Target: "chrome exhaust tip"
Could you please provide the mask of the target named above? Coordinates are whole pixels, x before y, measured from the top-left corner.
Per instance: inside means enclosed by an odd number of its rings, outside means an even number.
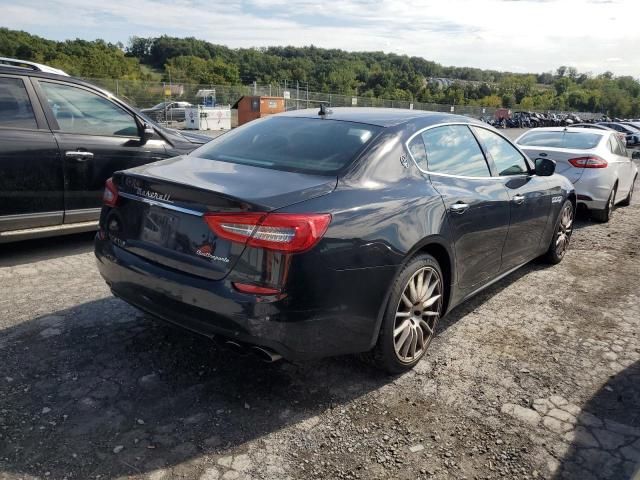
[[[265,347],[257,346],[252,346],[251,348],[254,354],[255,354],[263,361],[268,363],[272,363],[282,359],[281,355],[274,351]]]
[[[247,355],[250,353],[245,346],[240,343],[237,342],[232,340],[228,340],[224,342],[225,346],[236,353],[237,354],[243,356]]]

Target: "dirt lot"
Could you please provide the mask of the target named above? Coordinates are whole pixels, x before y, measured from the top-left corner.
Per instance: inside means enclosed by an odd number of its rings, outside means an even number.
[[[640,203],[637,199],[632,206],[618,209],[610,225],[595,224],[584,218],[577,223],[571,249],[558,267],[530,264],[451,313],[444,321],[427,358],[412,372],[396,378],[386,377],[350,357],[299,364],[264,364],[251,357],[240,357],[148,319],[111,295],[95,270],[90,235],[1,246],[0,257],[0,479],[268,479],[578,479],[629,479],[640,465],[640,259]]]

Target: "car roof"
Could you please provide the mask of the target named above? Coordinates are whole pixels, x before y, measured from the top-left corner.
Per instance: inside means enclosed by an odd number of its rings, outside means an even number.
[[[439,112],[392,108],[348,107],[328,107],[329,112],[326,116],[327,119],[368,124],[384,127],[388,127],[400,125],[418,119],[424,120],[425,125],[451,122],[456,122],[482,124],[481,122],[472,118],[463,116]],[[300,118],[318,118],[319,108],[295,110],[282,113],[277,116],[284,116]]]
[[[51,73],[63,76],[68,76],[68,74],[62,70],[42,64],[30,61],[23,60],[12,58],[4,57],[0,57],[0,65],[4,66],[4,67],[26,71],[38,71],[42,72]]]
[[[60,74],[45,72],[8,66],[0,64],[0,73],[5,74],[25,76],[62,81],[69,83],[72,83],[91,88],[99,91],[108,96],[113,96],[113,94],[93,84],[65,74],[64,75]]]

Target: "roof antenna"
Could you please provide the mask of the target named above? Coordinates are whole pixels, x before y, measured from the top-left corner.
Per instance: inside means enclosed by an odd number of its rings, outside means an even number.
[[[324,102],[320,103],[320,108],[317,114],[323,118],[325,118],[327,114],[328,115],[332,113],[331,109],[326,108],[326,106]]]

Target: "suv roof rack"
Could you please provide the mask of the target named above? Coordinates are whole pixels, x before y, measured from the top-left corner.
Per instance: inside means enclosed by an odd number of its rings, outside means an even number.
[[[70,76],[62,70],[58,69],[45,65],[40,64],[33,62],[3,57],[0,57],[0,66],[4,66],[16,68],[26,69],[48,73],[56,74],[66,76]]]

